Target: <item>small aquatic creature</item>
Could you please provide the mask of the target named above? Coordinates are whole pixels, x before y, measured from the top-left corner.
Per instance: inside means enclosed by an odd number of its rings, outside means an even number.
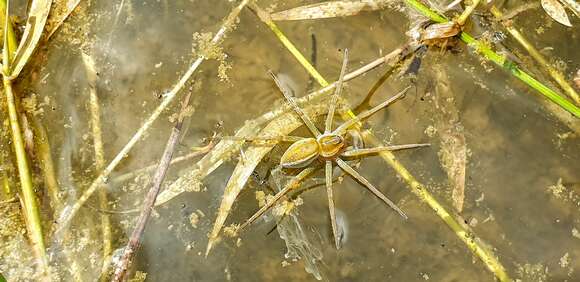
[[[461,26],[457,22],[453,21],[450,21],[442,23],[432,24],[426,27],[422,35],[422,41],[431,40],[444,39],[452,37],[460,33],[461,31]]]
[[[422,30],[420,39],[423,44],[433,46],[441,46],[442,49],[446,49],[452,38],[459,34],[462,30],[462,26],[455,21],[448,21],[448,22],[433,24],[429,25]]]
[[[371,148],[360,148],[361,141],[351,129],[357,123],[402,98],[409,87],[378,105],[341,124],[337,129],[332,129],[333,119],[339,95],[342,89],[342,85],[348,59],[348,50],[345,51],[343,63],[336,89],[330,103],[326,119],[324,132],[320,132],[311,120],[297,104],[293,97],[281,85],[277,77],[272,72],[270,74],[283,94],[288,103],[300,117],[314,137],[304,138],[293,143],[281,157],[280,164],[282,168],[290,168],[303,169],[290,181],[291,185],[287,185],[238,229],[240,230],[253,222],[267,211],[281,198],[296,187],[296,183],[314,171],[312,164],[324,163],[326,186],[332,228],[336,249],[340,248],[341,236],[338,231],[334,205],[332,181],[333,169],[333,164],[337,165],[345,172],[351,176],[405,219],[408,219],[403,211],[343,159],[350,158],[359,158],[378,153],[382,151],[388,151],[429,146],[429,144],[410,144],[391,146],[383,146]],[[348,144],[349,138],[352,144]]]

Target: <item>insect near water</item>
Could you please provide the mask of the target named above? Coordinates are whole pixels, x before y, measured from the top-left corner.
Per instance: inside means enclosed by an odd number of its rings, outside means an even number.
[[[243,224],[237,229],[240,231],[260,217],[282,198],[295,188],[300,181],[314,172],[317,168],[316,164],[323,164],[325,169],[325,177],[327,194],[332,230],[336,248],[340,248],[339,238],[337,230],[336,218],[333,195],[333,183],[332,176],[334,163],[351,176],[405,219],[407,219],[406,215],[400,208],[346,162],[345,159],[360,158],[388,150],[390,151],[428,146],[430,144],[409,144],[368,148],[361,148],[356,131],[350,130],[353,126],[403,97],[409,87],[375,107],[361,113],[356,117],[345,122],[333,130],[332,125],[335,111],[341,91],[348,58],[348,50],[345,50],[344,58],[340,75],[336,89],[332,97],[326,119],[324,132],[320,132],[311,120],[298,105],[292,96],[281,84],[277,77],[272,72],[270,74],[290,106],[300,117],[313,136],[309,138],[304,138],[294,142],[281,157],[279,165],[283,168],[302,169],[285,187]]]

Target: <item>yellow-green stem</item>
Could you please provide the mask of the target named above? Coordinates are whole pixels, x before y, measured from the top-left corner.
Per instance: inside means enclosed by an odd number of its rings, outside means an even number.
[[[50,199],[50,203],[55,213],[63,209],[63,205],[59,195],[59,188],[54,165],[51,153],[52,153],[51,148],[46,130],[38,118],[34,116],[30,116],[28,120],[32,120],[35,133],[35,139],[34,137],[36,151],[38,156],[38,160],[43,176],[45,185]]]
[[[472,1],[471,5],[467,6],[463,13],[461,14],[457,20],[457,23],[461,26],[463,26],[467,20],[468,18],[475,9],[479,3],[481,1],[479,0],[472,0]]]
[[[405,181],[413,193],[422,201],[428,204],[435,212],[448,226],[467,246],[474,254],[478,256],[500,281],[511,281],[505,269],[494,255],[490,249],[486,248],[480,239],[466,226],[461,225],[425,188],[422,184],[415,179],[412,175],[395,157],[391,152],[386,151],[380,154],[383,158]],[[308,61],[276,25],[257,5],[250,6],[257,14],[264,23],[268,25],[284,45],[304,67],[318,82],[323,87],[329,84],[322,76]],[[380,143],[372,134],[368,133],[366,139],[380,147]],[[354,113],[350,109],[344,113],[343,118],[348,119],[355,117]]]
[[[575,117],[580,118],[580,108],[569,101],[522,70],[512,61],[494,52],[490,47],[474,38],[466,32],[461,32],[459,38],[489,60],[506,70],[526,84],[537,91],[552,102],[574,115]],[[432,20],[440,23],[449,21],[448,19],[432,10],[417,0],[404,0],[408,5]]]
[[[576,105],[580,105],[580,98],[578,94],[570,84],[566,80],[563,74],[553,67],[535,47],[515,28],[511,24],[501,21],[501,22],[506,29],[531,56],[533,58],[537,61],[539,65],[543,67],[548,74],[556,81],[565,92],[576,104]],[[504,16],[499,9],[492,5],[490,9],[491,13],[499,20]]]
[[[12,81],[8,79],[10,67],[10,57],[16,50],[16,39],[10,23],[5,0],[0,0],[0,13],[5,16],[2,24],[6,30],[3,35],[4,43],[2,55],[3,59],[3,78],[4,92],[8,109],[8,114],[12,137],[12,141],[16,158],[17,166],[21,187],[21,203],[23,208],[23,212],[33,251],[37,260],[40,272],[40,276],[43,280],[49,278],[48,263],[45,248],[40,213],[37,201],[28,159],[26,154],[24,142],[18,118],[18,112],[16,106],[15,98],[12,87]]]
[[[41,223],[40,212],[38,206],[28,161],[18,119],[18,115],[15,103],[14,95],[12,88],[11,81],[4,78],[3,81],[5,95],[8,108],[10,124],[14,149],[16,157],[17,165],[21,186],[23,209],[31,243],[43,275],[47,274],[48,262],[46,255]]]
[[[106,166],[102,136],[99,101],[96,84],[97,82],[97,72],[94,60],[91,56],[82,52],[82,56],[89,88],[89,97],[90,123],[92,131],[94,152],[95,156],[95,167],[97,174],[102,173]],[[103,244],[102,248],[103,260],[101,271],[101,281],[108,279],[107,273],[112,257],[112,233],[109,215],[105,213],[101,213],[101,226],[103,238]],[[102,210],[108,210],[108,198],[106,189],[99,189],[99,203]]]
[[[11,24],[9,24],[8,27],[7,34],[8,50],[10,50],[10,53],[11,57],[14,55],[17,49],[17,43],[13,28]],[[0,9],[1,14],[0,17],[2,27],[6,21],[5,14],[6,16],[6,0],[0,0]],[[2,32],[4,32],[3,29]]]

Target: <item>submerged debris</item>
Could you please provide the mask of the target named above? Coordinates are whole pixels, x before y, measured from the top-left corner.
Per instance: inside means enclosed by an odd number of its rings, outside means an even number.
[[[305,266],[306,272],[310,273],[318,280],[322,280],[322,274],[320,270],[319,265],[323,257],[322,253],[318,247],[312,244],[305,231],[295,209],[291,209],[287,215],[278,216],[279,221],[277,225],[277,230],[281,239],[285,241],[287,251],[284,256],[286,260],[282,263],[288,265],[288,260],[295,262],[302,259]],[[279,192],[286,184],[282,183],[282,177],[272,177],[273,186],[277,188]],[[282,173],[278,170],[271,173],[274,175],[279,175]]]
[[[448,76],[445,70],[439,65],[433,66],[436,81],[435,91],[435,95],[431,95],[433,102],[433,117],[436,128],[430,127],[426,131],[427,134],[437,134],[440,139],[440,150],[438,153],[441,164],[448,176],[449,182],[452,187],[452,199],[454,207],[458,212],[462,212],[464,204],[465,192],[466,170],[468,152],[464,132],[464,128],[460,120],[459,112],[457,102],[457,98],[451,88],[451,84]]]

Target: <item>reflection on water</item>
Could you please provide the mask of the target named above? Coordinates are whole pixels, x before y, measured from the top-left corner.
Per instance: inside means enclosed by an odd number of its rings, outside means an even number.
[[[369,102],[375,105],[411,83],[416,86],[407,97],[372,117],[366,125],[380,138],[393,144],[432,143],[428,149],[395,152],[400,161],[451,211],[453,207],[451,182],[441,161],[445,143],[442,134],[449,124],[460,125],[466,148],[465,197],[461,218],[491,247],[512,276],[527,281],[580,281],[580,219],[579,215],[580,149],[577,134],[540,106],[538,95],[500,69],[481,61],[470,49],[460,45],[452,52],[428,51],[416,76],[390,77]],[[149,281],[261,281],[282,280],[375,281],[465,281],[493,281],[493,276],[485,267],[425,204],[421,203],[379,157],[366,158],[359,169],[363,175],[403,208],[410,218],[405,222],[348,176],[335,185],[335,201],[342,229],[342,249],[334,249],[324,185],[300,193],[303,204],[276,225],[276,220],[258,220],[237,239],[223,238],[207,259],[203,255],[223,190],[238,157],[237,155],[204,179],[202,191],[185,193],[155,210],[137,260],[136,269],[146,273]],[[120,150],[192,61],[192,33],[215,32],[232,5],[227,1],[160,1],[94,2],[88,11],[91,19],[89,36],[83,48],[97,59],[106,157],[108,161]],[[213,133],[218,123],[224,135],[231,135],[247,121],[283,103],[265,71],[270,70],[288,77],[300,97],[308,87],[308,75],[253,13],[244,11],[237,27],[222,44],[229,65],[227,82],[218,77],[220,62],[206,61],[195,75],[197,109],[191,118],[176,155],[183,155]],[[47,66],[40,75],[46,79],[35,84],[34,93],[49,97],[55,110],[46,110],[42,116],[50,135],[63,196],[70,205],[78,195],[74,189],[88,185],[94,176],[87,103],[88,91],[80,54],[63,35],[50,50]],[[349,70],[353,70],[405,43],[409,22],[401,11],[385,10],[345,18],[279,23],[280,27],[302,52],[310,56],[313,34],[316,40],[317,69],[330,81],[338,77],[344,47],[351,51]],[[579,68],[578,29],[545,23],[548,16],[536,8],[515,19],[514,23],[553,59],[563,61],[570,76]],[[275,189],[269,171],[276,165],[286,146],[276,147],[259,166],[235,204],[227,224],[244,222],[258,207],[254,191],[272,193]],[[155,124],[153,129],[124,160],[113,177],[156,162],[161,155],[177,106],[173,106]],[[78,240],[77,258],[93,279],[99,274],[100,229],[77,220],[78,230],[72,236]],[[112,211],[129,210],[139,206],[149,177],[142,176],[134,182],[108,185]],[[344,95],[354,109],[386,70],[380,68],[348,83]],[[123,247],[137,213],[113,213],[114,248]],[[88,222],[98,222],[98,202],[94,199],[79,215]],[[476,35],[499,28],[481,15],[478,24],[471,27]],[[171,168],[167,181],[172,181],[192,168],[193,160]],[[276,10],[303,5],[303,1],[285,1],[276,6]],[[501,43],[512,51],[520,48],[509,37]],[[8,264],[0,260],[0,272],[10,275]],[[443,90],[449,106],[440,108]],[[297,238],[309,242],[303,245],[288,243]],[[533,73],[539,73],[532,63],[524,62]],[[455,111],[455,115],[438,115],[442,111]],[[523,1],[510,2],[511,8]],[[269,7],[268,0],[259,5]]]

